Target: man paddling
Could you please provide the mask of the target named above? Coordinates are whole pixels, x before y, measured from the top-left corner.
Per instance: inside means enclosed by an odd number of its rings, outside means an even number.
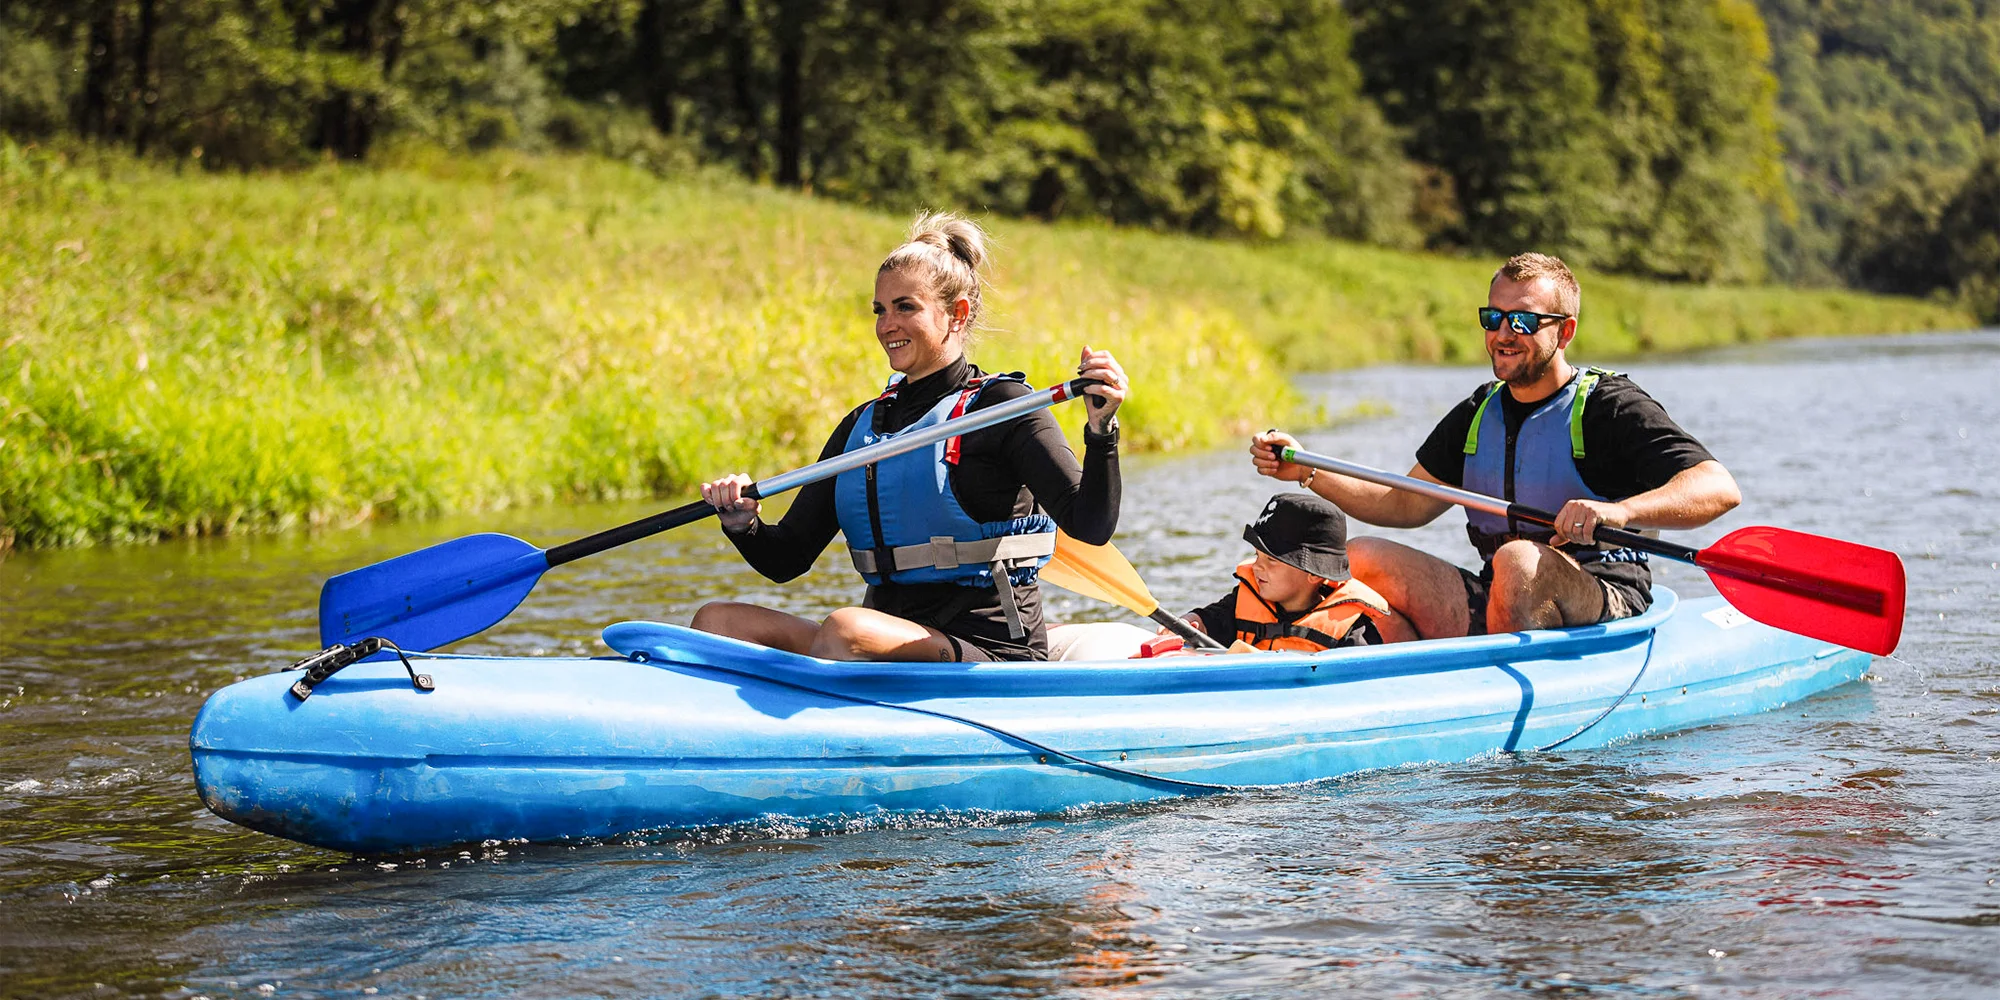
[[[1351,572],[1405,615],[1424,639],[1589,624],[1639,614],[1650,604],[1650,570],[1643,552],[1597,545],[1596,528],[1685,529],[1703,526],[1741,503],[1734,477],[1648,395],[1622,374],[1571,365],[1563,353],[1576,335],[1581,290],[1573,273],[1556,257],[1529,252],[1512,257],[1495,273],[1479,318],[1495,378],[1449,411],[1419,449],[1410,476],[1559,512],[1556,531],[1468,510],[1468,534],[1483,561],[1477,574],[1405,545],[1373,537],[1350,540]],[[1411,528],[1430,523],[1452,505],[1439,500],[1281,461],[1277,449],[1297,444],[1292,436],[1273,429],[1252,439],[1252,461],[1263,476],[1301,483],[1357,519],[1376,526]]]

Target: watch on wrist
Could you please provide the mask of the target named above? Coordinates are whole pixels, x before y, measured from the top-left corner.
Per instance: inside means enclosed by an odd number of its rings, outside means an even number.
[[[1104,430],[1100,433],[1096,431],[1087,422],[1085,426],[1085,436],[1087,441],[1108,442],[1115,442],[1119,435],[1119,425],[1118,418],[1114,415],[1107,420]]]

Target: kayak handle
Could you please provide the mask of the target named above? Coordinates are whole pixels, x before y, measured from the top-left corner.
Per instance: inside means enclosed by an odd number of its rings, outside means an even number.
[[[362,639],[351,645],[337,643],[292,664],[287,670],[305,670],[305,676],[291,685],[289,691],[300,702],[305,701],[319,684],[343,668],[378,653],[386,647],[394,651],[409,675],[414,689],[421,691],[432,691],[435,687],[432,675],[417,673],[404,651],[392,641],[382,637],[376,636]]]

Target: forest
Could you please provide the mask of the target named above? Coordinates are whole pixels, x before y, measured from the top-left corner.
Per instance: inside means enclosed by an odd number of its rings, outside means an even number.
[[[20,141],[104,143],[214,171],[367,159],[412,142],[449,150],[572,149],[607,155],[662,173],[712,168],[863,205],[949,204],[997,214],[1267,240],[1312,233],[1388,247],[1494,253],[1535,245],[1591,269],[1672,281],[1828,285],[1958,299],[1990,320],[2000,315],[2000,157],[2000,2],[1989,0],[1022,0],[13,0],[0,9],[0,128]]]

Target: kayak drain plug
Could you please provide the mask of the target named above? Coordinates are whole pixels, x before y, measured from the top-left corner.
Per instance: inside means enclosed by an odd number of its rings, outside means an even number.
[[[414,688],[420,691],[432,691],[435,686],[431,675],[417,673],[404,651],[391,640],[381,637],[368,637],[351,645],[334,644],[291,665],[287,670],[305,670],[305,676],[291,685],[288,691],[301,702],[308,698],[319,684],[346,666],[376,654],[386,647],[394,651],[409,675]]]

